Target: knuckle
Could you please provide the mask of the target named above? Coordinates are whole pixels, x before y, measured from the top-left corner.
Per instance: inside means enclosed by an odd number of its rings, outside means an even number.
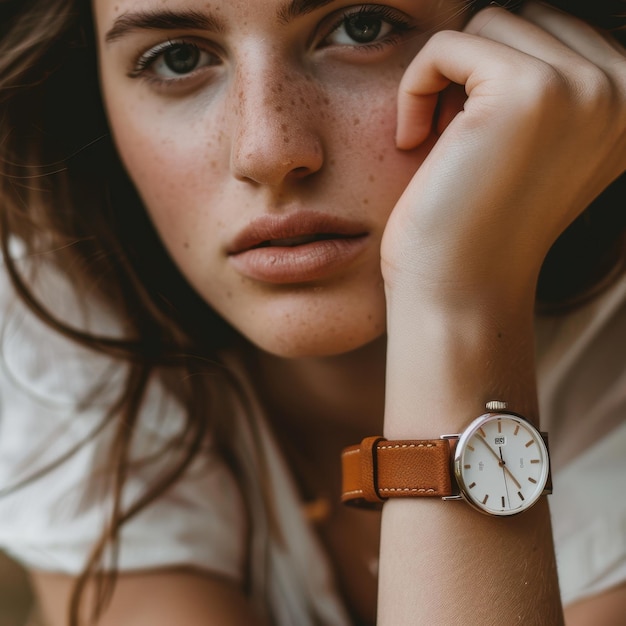
[[[569,90],[567,82],[562,75],[557,69],[550,65],[541,61],[537,60],[533,65],[532,71],[527,72],[524,76],[522,88],[525,95],[524,102],[531,107],[542,107],[548,104],[555,105],[560,105],[565,103],[569,96]]]
[[[430,47],[439,48],[441,45],[445,50],[445,46],[453,40],[457,39],[459,34],[455,31],[444,29],[433,33],[429,38],[424,47],[427,48],[432,48]]]
[[[607,106],[611,105],[614,99],[614,87],[613,82],[607,74],[600,68],[590,63],[581,63],[575,68],[574,75],[574,80],[576,88],[576,93],[583,112],[591,114],[606,110]]]

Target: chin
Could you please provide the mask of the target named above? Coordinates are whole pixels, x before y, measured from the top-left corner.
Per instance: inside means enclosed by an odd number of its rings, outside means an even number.
[[[385,325],[384,318],[377,321],[372,318],[362,325],[355,324],[353,320],[346,320],[346,324],[338,323],[331,325],[310,323],[294,326],[288,323],[277,323],[261,332],[250,332],[245,335],[250,342],[258,348],[275,356],[284,358],[329,357],[350,353],[369,344],[382,336],[385,332]]]
[[[378,336],[368,338],[367,340],[348,340],[340,342],[306,341],[308,340],[290,342],[285,340],[273,342],[254,342],[256,347],[275,356],[288,359],[332,357],[349,353],[357,350],[367,345],[382,335],[382,331]]]
[[[382,336],[386,330],[386,304],[381,280],[370,279],[338,284],[333,288],[317,287],[283,290],[275,290],[270,293],[255,294],[254,298],[229,300],[221,311],[213,304],[218,311],[244,337],[256,347],[277,357],[294,358],[333,356],[353,352]]]

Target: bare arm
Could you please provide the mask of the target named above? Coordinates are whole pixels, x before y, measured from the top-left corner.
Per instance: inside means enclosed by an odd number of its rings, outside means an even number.
[[[249,601],[234,583],[206,574],[181,569],[125,574],[119,577],[110,606],[99,622],[98,626],[185,626],[262,626],[266,623],[254,613]],[[67,609],[74,581],[71,577],[32,571],[31,575],[46,626],[68,626]]]
[[[518,516],[500,519],[483,515],[461,502],[444,502],[437,498],[391,500],[384,504],[381,542],[379,626],[400,626],[422,624],[458,624],[481,626],[522,623],[554,626],[563,624],[548,508],[544,498],[531,510]],[[445,342],[433,332],[432,345],[428,337],[408,348],[406,341],[391,342],[389,358],[406,367],[392,366],[388,376],[394,378],[388,404],[389,415],[385,434],[389,439],[434,438],[443,433],[453,433],[481,412],[481,402],[490,399],[504,399],[529,417],[536,416],[532,376],[523,374],[532,363],[532,338],[526,324],[493,320],[487,305],[485,315],[463,320],[438,314],[439,331],[448,337]],[[422,415],[419,426],[414,423],[416,414]]]
[[[599,626],[619,626],[623,623],[626,612],[626,583],[600,594],[584,599],[569,606],[565,609],[566,626],[585,626],[592,624]]]
[[[473,18],[464,33],[441,32],[433,36],[409,67],[400,90],[398,145],[409,150],[430,135],[436,106],[438,141],[392,213],[381,248],[388,309],[388,369],[384,435],[390,439],[428,439],[459,431],[479,414],[487,400],[505,400],[511,409],[537,421],[534,363],[533,311],[536,280],[544,257],[556,238],[593,198],[626,168],[626,58],[623,52],[579,21],[531,2],[518,17],[493,7]],[[474,511],[462,503],[409,498],[386,502],[383,509],[378,626],[429,624],[497,625],[522,623],[555,626],[563,623],[548,509],[545,498],[530,511],[514,518],[494,519]],[[464,85],[468,98],[461,112],[445,97],[450,83]],[[605,111],[603,122],[592,112]]]

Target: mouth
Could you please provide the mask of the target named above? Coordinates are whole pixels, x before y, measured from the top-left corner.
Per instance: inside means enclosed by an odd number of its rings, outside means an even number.
[[[314,212],[296,212],[279,216],[264,215],[258,218],[248,225],[235,239],[227,251],[230,263],[241,275],[254,281],[276,285],[299,284],[328,279],[345,271],[363,258],[369,246],[369,231],[360,223]]]
[[[362,236],[362,234],[352,235],[346,235],[338,233],[317,233],[310,235],[302,235],[294,237],[279,239],[275,239],[264,241],[253,247],[252,249],[258,248],[277,247],[292,247],[301,246],[322,241],[326,241],[336,239],[348,239]]]
[[[265,248],[293,248],[326,241],[358,238],[367,235],[367,231],[362,224],[333,216],[312,212],[300,212],[279,216],[264,215],[258,218],[248,225],[234,240],[232,244],[228,249],[228,254],[232,256],[251,250]]]

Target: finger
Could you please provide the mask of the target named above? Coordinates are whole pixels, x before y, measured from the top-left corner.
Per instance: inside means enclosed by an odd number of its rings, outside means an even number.
[[[409,92],[400,88],[398,100],[398,117],[396,131],[396,144],[399,149],[411,149],[422,143],[428,136],[432,129],[438,101],[438,93],[448,85],[450,81],[443,81],[441,89],[431,88],[428,93],[418,93],[416,89]]]
[[[579,64],[582,60],[579,54],[559,40],[546,30],[531,22],[498,7],[490,7],[478,13],[466,26],[465,32],[500,43],[540,59],[556,67],[563,67],[574,64]]]
[[[536,2],[529,2],[523,8],[521,14],[527,20],[539,26],[563,43],[592,62],[598,64],[604,64],[607,59],[613,59],[617,55],[624,56],[626,52],[616,41],[585,22],[569,14]]]
[[[508,46],[542,61],[548,65],[549,75],[557,79],[555,84],[564,82],[571,93],[576,95],[579,105],[585,106],[590,114],[608,113],[604,106],[613,106],[614,101],[623,99],[626,86],[626,58],[617,53],[607,40],[590,26],[574,17],[532,2],[523,9],[521,17],[498,8],[485,9],[467,24],[466,31]],[[554,35],[551,30],[558,31],[563,41]],[[532,16],[537,23],[529,20],[526,16]]]
[[[613,45],[596,30],[584,22],[568,14],[538,3],[530,2],[523,6],[519,17],[498,7],[491,7],[480,12],[467,24],[465,31],[507,45],[543,60],[560,69],[571,69],[585,60],[599,67],[608,68],[613,66],[618,54]]]
[[[504,107],[507,103],[513,106],[520,96],[529,91],[524,83],[529,65],[543,67],[545,63],[502,44],[488,39],[454,31],[441,31],[433,36],[411,63],[400,84],[398,100],[397,146],[409,150],[425,139],[432,126],[433,115],[439,94],[452,83],[465,86],[465,93],[479,95],[483,93],[490,102],[495,96]]]

